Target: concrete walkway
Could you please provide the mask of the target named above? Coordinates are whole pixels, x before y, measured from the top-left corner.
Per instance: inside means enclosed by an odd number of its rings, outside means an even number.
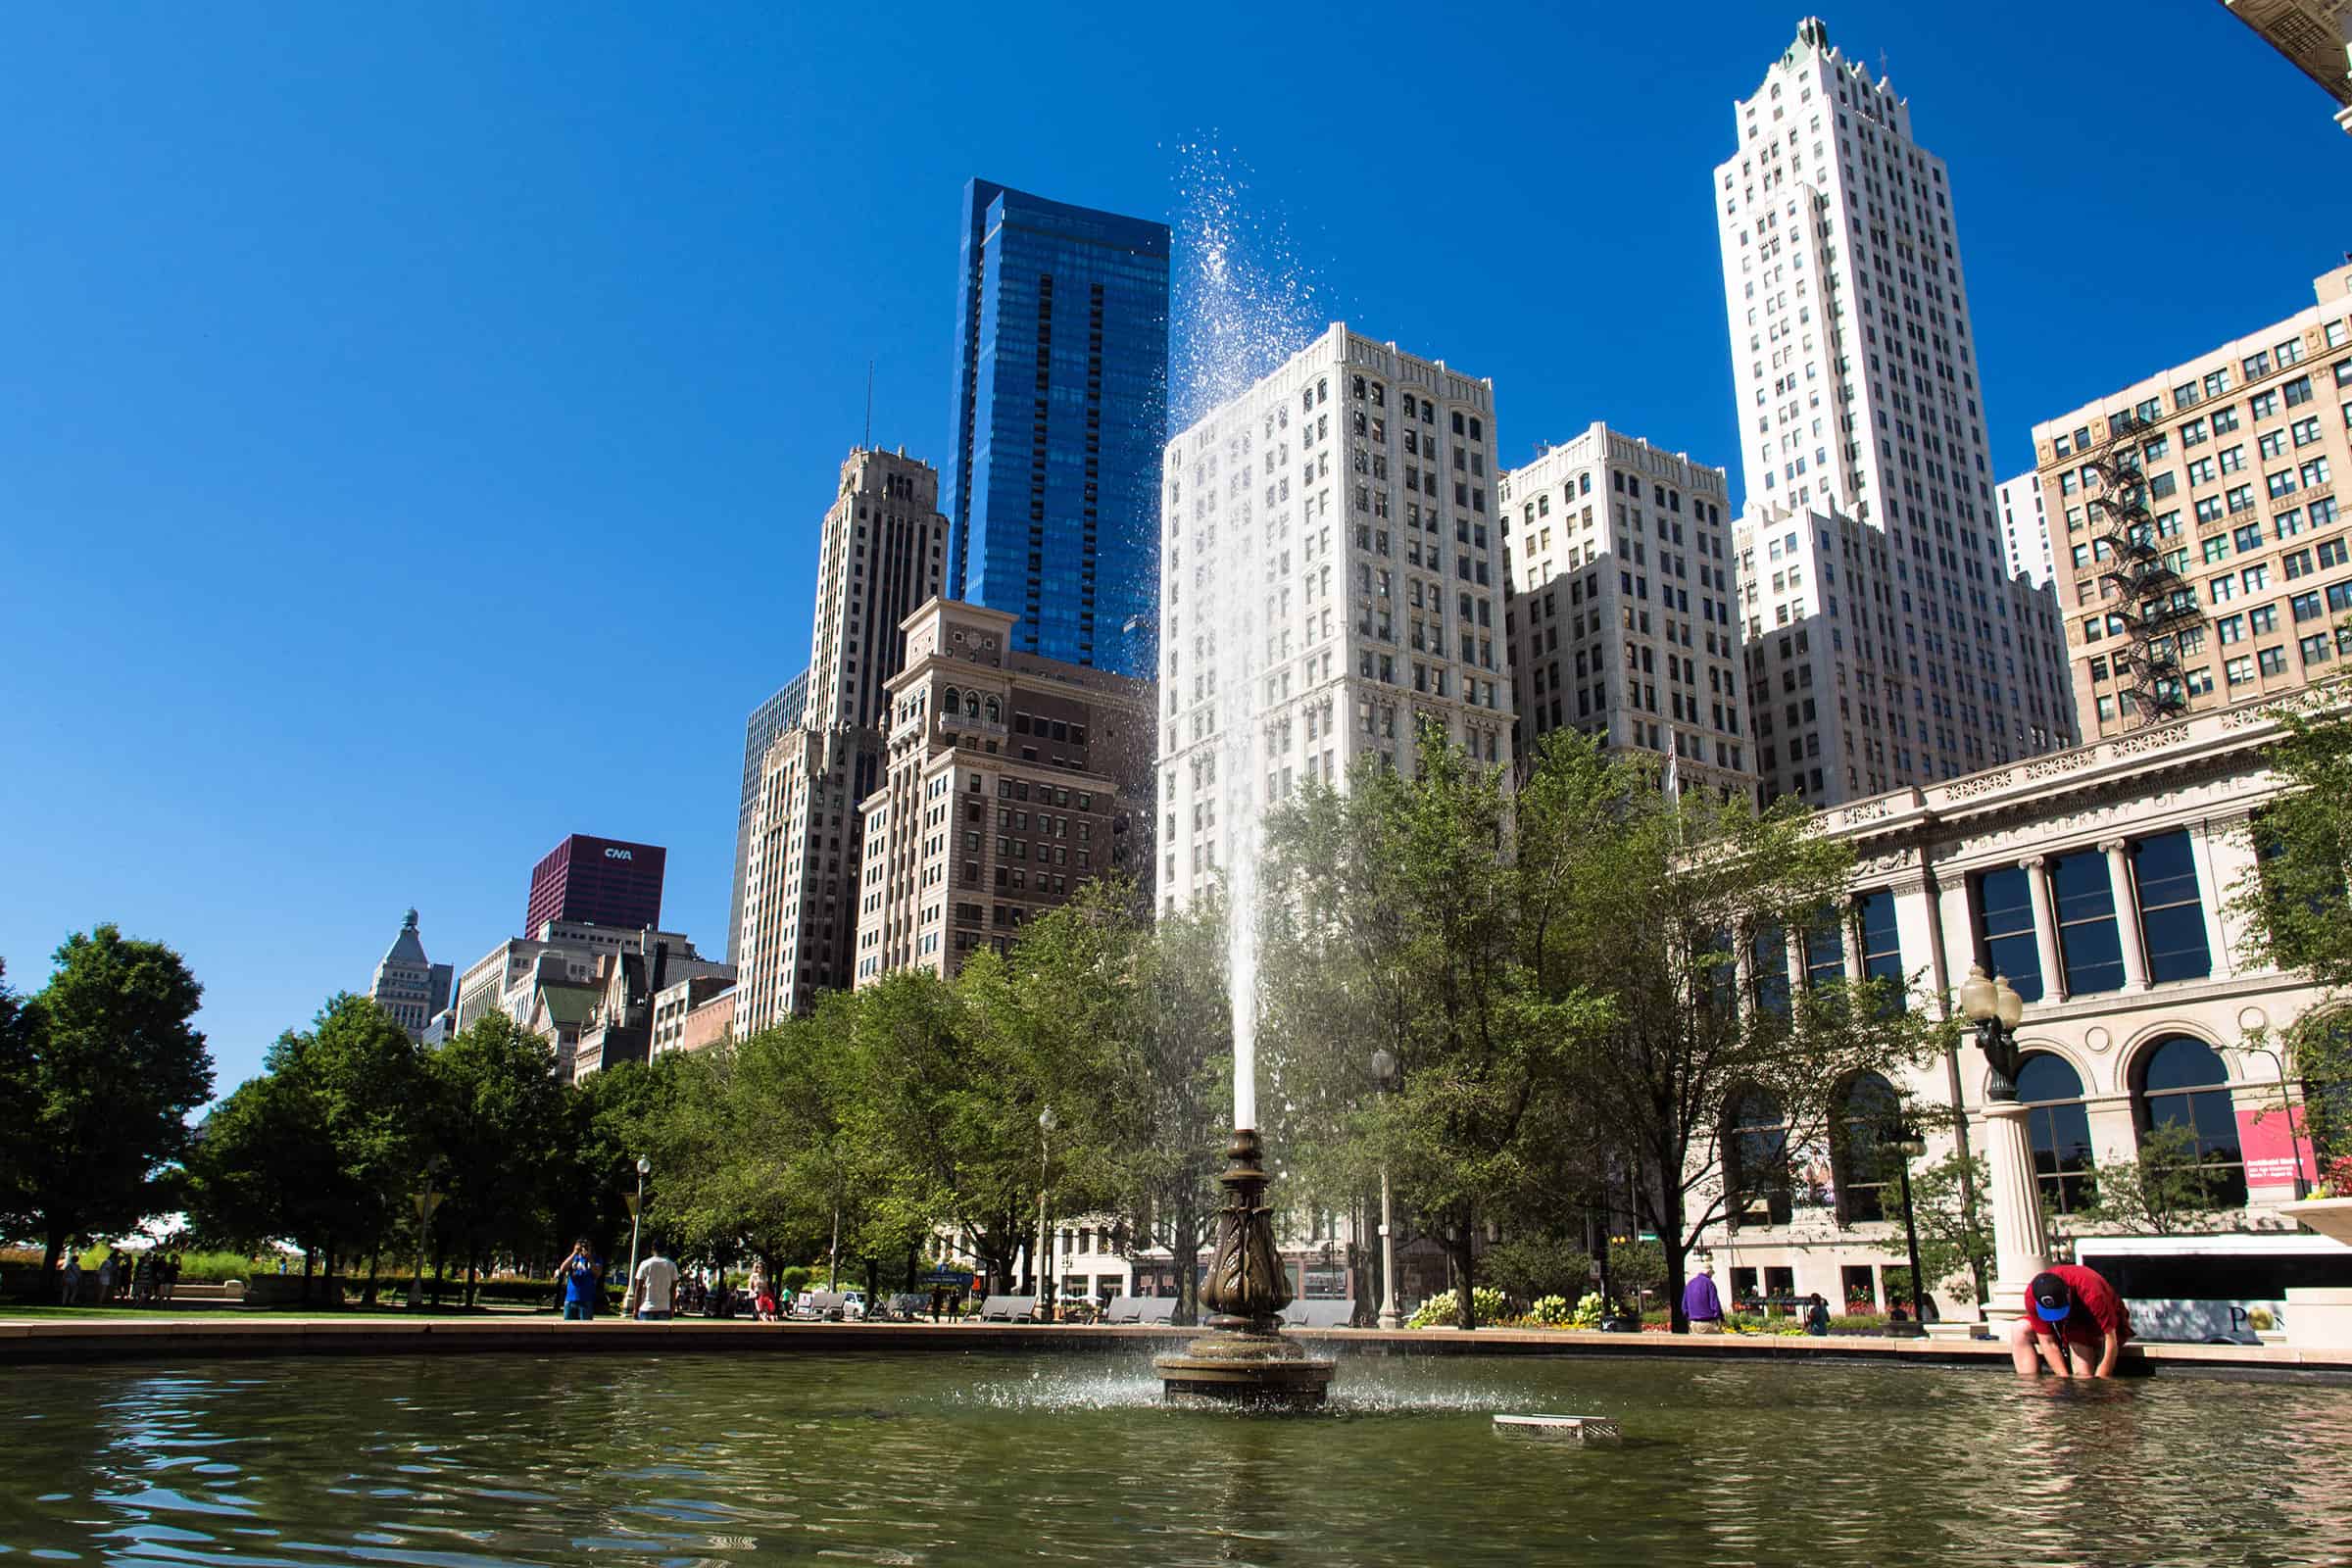
[[[544,1315],[513,1318],[247,1315],[202,1314],[0,1320],[0,1363],[336,1354],[478,1353],[795,1353],[1150,1350],[1180,1344],[1195,1332],[1154,1326],[1074,1326],[963,1322],[947,1324],[785,1323],[693,1319],[642,1324],[612,1318],[580,1325]],[[1336,1355],[1547,1355],[1969,1365],[2006,1370],[2007,1348],[1993,1342],[1863,1337],[1683,1336],[1505,1329],[1327,1330],[1294,1331],[1298,1342]],[[2352,1350],[2327,1351],[2285,1347],[2156,1345],[2129,1347],[2125,1360],[2154,1372],[2352,1379]]]

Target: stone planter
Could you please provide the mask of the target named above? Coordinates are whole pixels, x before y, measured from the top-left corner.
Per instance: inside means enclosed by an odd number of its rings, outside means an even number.
[[[1936,1342],[1962,1342],[1990,1338],[1989,1331],[1985,1324],[1965,1320],[1939,1320],[1926,1325],[1927,1337]]]
[[[2276,1212],[2292,1218],[2311,1229],[2337,1242],[2352,1245],[2352,1197],[2296,1200],[2276,1204]]]

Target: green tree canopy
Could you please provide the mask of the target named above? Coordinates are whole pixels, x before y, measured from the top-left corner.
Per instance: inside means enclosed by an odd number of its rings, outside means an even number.
[[[132,1229],[174,1200],[161,1183],[169,1165],[182,1156],[191,1139],[186,1117],[210,1097],[214,1072],[203,1035],[191,1027],[203,991],[178,955],[160,943],[127,939],[111,923],[73,936],[55,953],[56,970],[28,1006],[10,1002],[0,1035],[0,1085],[14,1131],[0,1200],[0,1230],[42,1238],[47,1271],[74,1238]]]

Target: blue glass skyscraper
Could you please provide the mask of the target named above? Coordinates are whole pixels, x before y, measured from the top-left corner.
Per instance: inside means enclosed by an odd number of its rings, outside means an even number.
[[[1158,493],[1167,388],[1170,231],[1164,224],[1049,201],[975,178],[965,186],[957,317],[957,371],[952,455],[945,470],[943,508],[951,522],[951,596],[1017,615],[1015,646],[1048,657],[1144,677],[1152,675]]]

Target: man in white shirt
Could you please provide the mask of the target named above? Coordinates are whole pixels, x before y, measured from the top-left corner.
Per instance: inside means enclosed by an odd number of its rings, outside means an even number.
[[[637,1316],[640,1321],[664,1321],[671,1319],[674,1293],[679,1275],[675,1264],[664,1256],[657,1241],[647,1257],[640,1262],[635,1277],[639,1301]]]

